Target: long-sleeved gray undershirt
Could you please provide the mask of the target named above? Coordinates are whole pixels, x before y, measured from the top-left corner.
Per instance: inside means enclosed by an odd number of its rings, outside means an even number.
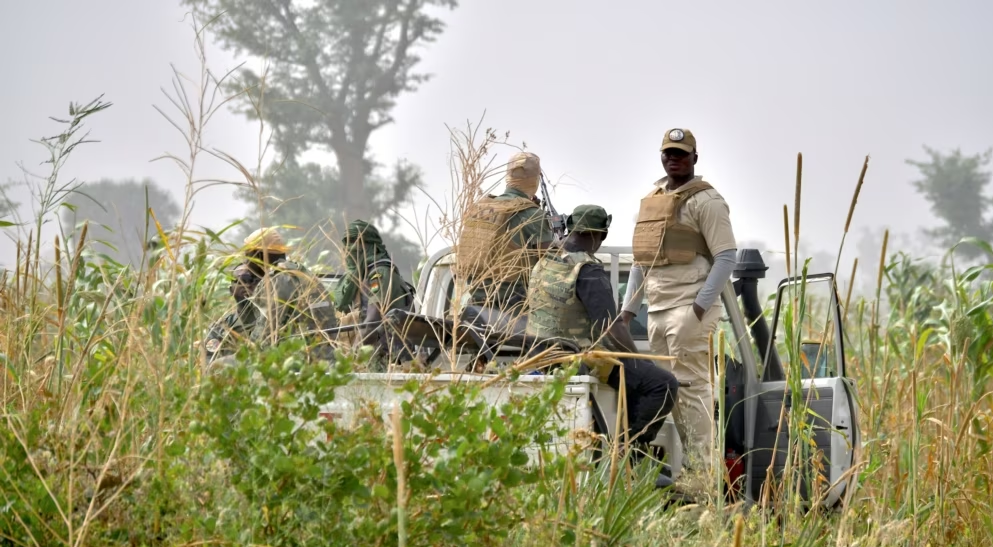
[[[736,249],[729,249],[719,253],[714,257],[714,261],[704,285],[695,298],[694,303],[706,310],[716,302],[729,279],[736,264]],[[637,314],[641,305],[644,280],[644,273],[640,265],[634,265],[630,272],[622,310]]]

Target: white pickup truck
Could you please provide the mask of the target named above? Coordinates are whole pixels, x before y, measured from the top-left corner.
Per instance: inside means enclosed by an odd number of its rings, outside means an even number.
[[[822,303],[816,317],[804,323],[807,335],[801,347],[806,360],[800,393],[791,394],[786,381],[785,331],[779,319],[781,303],[789,302],[790,287],[800,285],[799,279],[781,281],[770,334],[757,293],[757,279],[764,277],[765,266],[758,251],[745,249],[739,252],[734,284],[729,282],[721,295],[724,310],[718,327],[726,333],[727,367],[725,387],[725,460],[737,495],[751,502],[758,499],[770,464],[775,477],[785,469],[789,419],[782,419],[797,401],[806,401],[807,412],[814,417],[812,431],[822,476],[830,486],[815,495],[825,507],[840,504],[846,489],[855,479],[851,471],[860,439],[853,383],[846,377],[840,309],[832,274],[807,276],[805,288],[809,300]],[[430,355],[435,367],[452,372],[436,374],[387,373],[359,373],[349,385],[339,389],[334,402],[321,410],[327,418],[346,423],[355,417],[354,409],[362,402],[376,402],[386,414],[406,396],[397,389],[411,379],[438,384],[491,381],[493,375],[461,373],[476,356],[470,353],[449,359],[451,352],[436,350]],[[573,376],[559,405],[558,422],[571,430],[588,429],[613,439],[618,393],[592,376]],[[435,326],[452,315],[453,298],[457,292],[453,274],[454,254],[450,248],[437,252],[425,262],[418,285],[415,314]],[[607,268],[618,302],[622,300],[632,262],[631,248],[603,247],[597,255]],[[514,395],[540,389],[549,376],[528,374],[517,379],[493,382],[482,394],[496,405]],[[682,449],[673,421],[667,419],[654,444],[663,447],[674,478],[680,473]],[[647,336],[647,306],[644,302],[630,329],[640,351],[650,353]],[[557,439],[564,450],[568,438]],[[720,400],[720,391],[715,388],[715,401]],[[499,360],[499,350],[489,354]]]

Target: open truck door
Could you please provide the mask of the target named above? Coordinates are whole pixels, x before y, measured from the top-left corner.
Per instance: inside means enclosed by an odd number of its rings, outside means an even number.
[[[856,475],[853,469],[861,439],[853,381],[847,376],[842,315],[833,274],[818,274],[800,278],[784,279],[778,286],[771,332],[764,327],[764,317],[749,317],[761,360],[760,380],[749,390],[745,413],[751,416],[748,435],[750,441],[745,460],[747,497],[756,502],[767,500],[774,503],[782,496],[800,495],[805,503],[818,503],[831,508],[842,502],[847,488],[855,487]],[[748,312],[749,302],[743,297],[747,315],[756,315]]]

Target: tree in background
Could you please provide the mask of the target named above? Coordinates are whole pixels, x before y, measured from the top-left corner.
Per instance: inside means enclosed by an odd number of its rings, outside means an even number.
[[[12,223],[14,219],[8,218],[14,214],[19,204],[10,199],[8,195],[8,191],[14,184],[14,182],[9,180],[8,182],[0,184],[0,222],[5,223]]]
[[[164,230],[172,229],[182,211],[171,195],[148,179],[140,181],[104,179],[96,182],[81,184],[65,202],[66,206],[61,216],[63,226],[67,233],[87,220],[90,224],[88,240],[101,242],[94,249],[123,264],[140,265],[147,240],[158,239],[154,220],[146,216],[147,208],[151,208]],[[146,234],[146,217],[148,222]]]
[[[330,219],[340,229],[346,221],[362,218],[379,224],[407,201],[419,178],[409,166],[397,165],[393,177],[375,176],[376,165],[367,150],[372,132],[394,121],[390,114],[400,93],[415,90],[430,77],[414,70],[420,59],[416,49],[435,40],[445,27],[436,10],[456,8],[458,0],[182,0],[185,5],[204,7],[209,18],[220,15],[211,26],[225,48],[268,60],[271,66],[265,75],[247,69],[242,71],[243,113],[251,119],[262,117],[273,128],[275,149],[281,157],[268,171],[271,180],[262,188],[281,200],[304,197],[319,218]],[[336,169],[327,169],[314,164],[298,164],[302,154],[311,150],[330,150],[336,158]],[[301,227],[312,219],[287,219]],[[240,196],[256,204],[258,197]]]
[[[264,196],[259,204],[259,196],[250,188],[240,189],[236,195],[242,200],[262,207],[266,212],[265,222],[270,225],[288,225],[298,227],[302,230],[288,233],[288,237],[301,236],[305,239],[305,253],[313,261],[322,251],[337,251],[338,241],[326,239],[336,237],[345,222],[346,215],[334,216],[339,205],[335,198],[344,192],[339,170],[334,166],[324,166],[314,163],[301,164],[291,159],[281,165],[273,165],[260,182]],[[368,218],[380,219],[378,227],[385,234],[384,239],[395,262],[404,274],[409,276],[418,263],[421,253],[417,245],[395,232],[400,220],[393,211],[393,207],[410,199],[411,191],[420,183],[420,172],[415,166],[398,161],[389,177],[370,174],[367,178],[366,188],[371,194],[373,211]],[[333,252],[326,262],[337,266],[339,255]],[[254,229],[254,224],[243,225],[243,231]]]
[[[965,237],[975,237],[985,241],[993,241],[993,223],[987,214],[992,201],[984,192],[990,181],[991,173],[982,169],[991,161],[992,151],[965,157],[958,148],[949,154],[943,154],[925,145],[924,149],[930,159],[926,162],[907,160],[908,164],[915,166],[921,173],[922,179],[913,182],[916,189],[931,205],[931,210],[945,225],[932,230],[927,230],[927,234],[938,244],[945,248],[951,247]],[[982,251],[974,246],[964,245],[958,249],[967,258],[976,258]]]

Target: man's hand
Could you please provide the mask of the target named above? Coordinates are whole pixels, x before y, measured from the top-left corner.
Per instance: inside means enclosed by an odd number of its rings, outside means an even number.
[[[624,325],[630,327],[631,321],[636,317],[635,313],[625,310],[620,313],[620,319]]]
[[[702,320],[706,310],[705,310],[700,306],[694,302],[693,306],[693,310],[698,320],[702,322]]]

